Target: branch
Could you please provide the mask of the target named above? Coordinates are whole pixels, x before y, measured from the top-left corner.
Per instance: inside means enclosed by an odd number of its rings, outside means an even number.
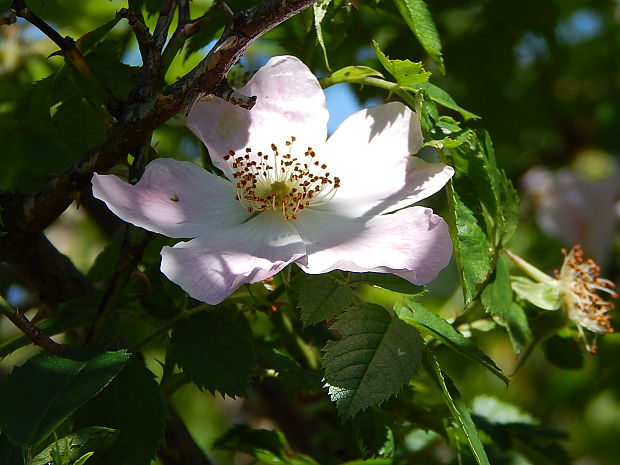
[[[88,185],[93,172],[104,172],[109,170],[153,130],[175,115],[187,103],[202,93],[212,93],[219,96],[226,96],[228,87],[222,85],[229,70],[254,40],[269,30],[312,4],[316,0],[266,0],[252,8],[235,14],[232,25],[227,28],[218,42],[205,58],[188,74],[161,92],[142,102],[130,102],[120,120],[112,125],[100,143],[67,168],[39,191],[28,196],[17,211],[7,211],[5,217],[12,220],[4,222],[10,226],[8,234],[22,234],[26,232],[43,230],[63,212],[78,195],[81,189]]]
[[[4,297],[0,296],[0,311],[18,328],[36,345],[53,354],[62,355],[66,353],[67,349],[63,346],[57,343],[31,323],[26,317],[26,316],[10,305],[9,303]]]

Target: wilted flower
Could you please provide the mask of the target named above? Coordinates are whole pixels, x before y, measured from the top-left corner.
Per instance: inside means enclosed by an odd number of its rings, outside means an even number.
[[[544,310],[556,310],[560,308],[564,309],[568,318],[577,325],[580,335],[584,342],[586,349],[591,353],[596,352],[596,345],[589,342],[587,337],[583,330],[586,329],[598,335],[613,332],[610,313],[614,308],[613,303],[604,299],[599,293],[604,293],[609,295],[611,299],[616,299],[615,284],[608,280],[600,277],[600,267],[591,259],[585,260],[581,246],[577,245],[568,252],[563,250],[565,257],[561,268],[554,279],[505,248],[506,254],[535,281],[522,277],[513,277],[512,288],[518,295]]]
[[[410,155],[420,149],[423,140],[417,115],[397,101],[362,110],[349,117],[327,141],[327,112],[323,90],[308,68],[295,57],[273,57],[239,92],[259,97],[256,105],[250,112],[212,95],[193,105],[186,124],[206,144],[213,164],[223,172],[225,178],[211,173],[192,163],[160,158],[148,164],[143,177],[134,187],[111,175],[94,175],[92,192],[116,214],[130,223],[171,237],[195,239],[162,249],[162,272],[195,298],[215,305],[243,284],[263,281],[293,262],[309,273],[323,273],[336,269],[393,273],[419,285],[432,280],[449,261],[452,249],[445,221],[424,207],[403,208],[440,190],[452,175],[454,169],[441,163],[431,164]]]
[[[565,257],[563,264],[557,278],[560,284],[560,296],[569,318],[577,325],[588,350],[593,353],[596,349],[595,345],[589,343],[583,331],[584,328],[599,335],[612,332],[610,311],[614,308],[613,303],[605,300],[600,296],[599,292],[607,293],[613,299],[618,297],[614,291],[615,287],[614,283],[599,276],[600,268],[592,259],[584,260],[582,248],[578,245],[568,252],[564,251]]]

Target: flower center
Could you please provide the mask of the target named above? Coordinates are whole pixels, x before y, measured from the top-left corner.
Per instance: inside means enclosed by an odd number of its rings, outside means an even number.
[[[321,205],[331,199],[340,185],[340,179],[327,171],[327,165],[315,160],[316,154],[310,146],[301,157],[293,156],[291,150],[296,139],[293,135],[285,144],[287,149],[286,154],[280,154],[276,145],[271,143],[271,154],[260,152],[254,153],[250,147],[245,149],[245,154],[241,157],[231,150],[223,159],[231,162],[232,174],[236,189],[236,198],[245,206],[248,212],[258,212],[266,210],[280,210],[285,220],[294,220],[301,211],[312,205]]]

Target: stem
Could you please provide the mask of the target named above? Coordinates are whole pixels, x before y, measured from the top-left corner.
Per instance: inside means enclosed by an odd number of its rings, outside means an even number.
[[[2,296],[0,296],[0,311],[36,345],[51,353],[58,355],[64,355],[67,351],[66,347],[57,343],[31,323],[26,317],[26,316],[10,305],[8,301]]]
[[[536,281],[542,283],[553,284],[555,285],[559,282],[521,258],[513,252],[506,248],[503,249],[503,251],[518,267]]]
[[[414,91],[416,90],[404,88],[399,84],[379,78],[366,76],[362,77],[358,76],[342,76],[338,78],[334,78],[333,76],[327,76],[329,77],[321,78],[319,81],[323,88],[342,83],[353,83],[361,85],[368,85],[386,90],[391,94],[396,94],[412,108],[415,106],[415,100],[408,90]]]

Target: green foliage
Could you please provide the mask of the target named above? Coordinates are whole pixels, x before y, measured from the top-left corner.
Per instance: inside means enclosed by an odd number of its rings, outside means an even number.
[[[434,356],[429,352],[425,359],[425,364],[429,372],[434,377],[435,381],[440,387],[447,405],[455,421],[463,431],[477,464],[482,465],[490,465],[490,463],[483,445],[479,437],[478,432],[470,414],[459,392],[452,381],[441,369],[439,364]]]
[[[415,285],[398,276],[387,273],[381,273],[366,272],[362,273],[348,273],[347,276],[349,282],[354,283],[365,283],[385,289],[404,294],[415,295],[419,295],[425,292],[424,286]]]
[[[301,280],[295,288],[299,296],[299,306],[301,310],[301,318],[304,326],[315,324],[321,321],[328,320],[342,312],[352,305],[354,298],[354,293],[348,285],[343,284],[333,277],[326,275],[308,275]]]
[[[391,59],[382,52],[377,42],[372,42],[378,59],[381,64],[396,80],[396,82],[402,86],[413,86],[427,81],[430,75],[430,73],[424,70],[421,62],[414,63],[409,60],[405,60]]]
[[[527,317],[522,307],[512,301],[512,294],[511,279],[505,258],[499,256],[497,262],[494,276],[490,283],[486,286],[481,295],[481,301],[487,311],[498,318],[507,329],[512,343],[516,353],[520,353],[531,341],[532,337],[528,322]]]
[[[325,380],[329,387],[329,394],[337,406],[340,414],[345,418],[351,417],[372,405],[381,403],[400,390],[409,380],[419,365],[423,344],[417,330],[405,324],[385,309],[375,304],[367,304],[354,307],[342,314],[331,328],[341,334],[341,340],[328,342],[324,349]]]
[[[441,41],[432,17],[424,0],[393,0],[397,7],[403,18],[424,48],[442,72],[445,71],[443,62]]]
[[[471,340],[464,336],[445,320],[418,303],[411,301],[407,301],[407,306],[399,305],[395,306],[395,312],[402,321],[413,326],[424,333],[428,334],[439,341],[445,344],[453,350],[483,366],[505,382],[508,383],[510,380],[495,363],[495,362],[474,345]]]
[[[31,359],[22,366],[14,369],[12,373],[2,384],[2,395],[0,399],[0,424],[4,435],[14,443],[24,447],[34,447],[49,435],[73,412],[94,396],[113,380],[127,362],[129,355],[124,351],[104,353],[87,360],[73,360],[52,355],[44,355]]]
[[[314,23],[317,39],[322,50],[324,57],[326,67],[330,70],[330,67],[324,40],[322,30],[321,24],[325,16],[328,7],[332,0],[319,0],[313,5],[314,19]]]
[[[466,305],[470,303],[479,293],[490,278],[498,251],[498,247],[507,242],[515,231],[519,216],[519,202],[514,188],[503,172],[498,169],[493,149],[488,134],[484,132],[465,131],[457,137],[464,143],[450,150],[445,160],[455,168],[456,172],[448,187],[448,201],[451,207],[449,226],[455,249],[455,254],[461,277]]]
[[[252,340],[252,334],[247,320],[243,315],[228,308],[215,308],[208,311],[197,313],[179,322],[172,333],[171,342],[172,355],[183,370],[196,385],[211,392],[216,392],[233,397],[245,395],[247,391],[255,364],[255,355]]]
[[[285,437],[280,431],[274,430],[264,430],[252,429],[245,425],[235,425],[222,436],[216,440],[214,447],[221,449],[243,452],[255,458],[261,463],[277,465],[281,464],[290,465],[316,465],[317,463],[311,457],[292,452],[288,443]]]
[[[452,165],[456,173],[444,191],[420,202],[449,222],[455,262],[424,288],[387,273],[332,272],[327,275],[304,275],[293,265],[271,281],[245,286],[218,307],[200,306],[160,272],[160,248],[178,241],[123,229],[87,191],[91,172],[126,173],[129,158],[135,170],[155,156],[207,161],[207,152],[184,125],[182,111],[151,132],[123,142],[123,153],[102,152],[79,174],[65,179],[64,170],[107,140],[117,142],[115,128],[128,126],[154,100],[166,103],[171,91],[192,81],[190,72],[224,31],[247,20],[244,9],[265,4],[238,0],[177,2],[159,0],[96,1],[27,0],[28,9],[62,37],[76,38],[78,62],[62,56],[58,45],[25,19],[0,26],[0,137],[3,143],[0,179],[0,292],[41,337],[52,336],[70,350],[68,357],[37,354],[33,339],[2,316],[0,327],[0,463],[10,465],[149,465],[163,444],[165,421],[187,427],[187,437],[170,436],[158,459],[163,465],[168,449],[179,456],[203,449],[211,461],[229,465],[243,452],[262,464],[351,465],[474,463],[565,465],[575,462],[617,463],[618,337],[597,338],[598,355],[588,357],[560,299],[560,285],[546,273],[560,266],[559,249],[581,241],[587,256],[605,260],[601,275],[618,282],[618,232],[611,223],[617,198],[618,56],[620,50],[614,0],[591,2],[427,2],[423,0],[321,0],[268,32],[239,38],[254,42],[228,79],[236,89],[271,55],[296,55],[316,73],[323,87],[346,83],[328,91],[328,103],[335,121],[345,116],[343,108],[400,100],[417,112],[425,141],[419,157]],[[44,234],[70,260],[89,270],[85,282],[55,268],[52,254],[30,255],[40,231],[15,235],[22,200],[53,199],[54,208],[76,201]],[[527,278],[511,275],[502,252],[506,246],[542,267]],[[142,50],[157,54],[148,38],[170,21],[162,58],[144,74]],[[221,78],[211,73],[205,82],[191,82],[186,97]],[[0,10],[6,23],[12,21],[11,1],[3,0]],[[151,89],[137,89],[138,77],[153,78]],[[549,175],[520,181],[533,168]],[[49,299],[58,286],[70,289],[62,298]],[[519,389],[505,389],[506,373],[510,373]],[[548,428],[561,417],[564,433]],[[179,5],[188,6],[189,22],[184,23]],[[213,394],[247,398],[240,404]],[[256,425],[278,425],[274,431],[249,428]],[[159,13],[172,4],[173,14],[166,18]],[[525,201],[520,205],[514,186],[519,186]]]
[[[88,465],[101,465],[113,463],[119,465],[148,465],[155,455],[157,448],[164,438],[164,422],[166,417],[161,390],[150,371],[140,363],[133,361],[126,365],[122,371],[106,389],[79,409],[74,416],[75,429],[93,426],[104,426],[119,431],[116,439],[111,446],[98,449],[96,454],[88,461]]]
[[[79,463],[85,463],[95,450],[100,453],[104,451],[109,447],[116,437],[118,431],[110,428],[100,427],[95,426],[82,429],[60,439],[56,439],[33,459],[31,465],[46,465],[50,463],[73,463],[76,465]]]

